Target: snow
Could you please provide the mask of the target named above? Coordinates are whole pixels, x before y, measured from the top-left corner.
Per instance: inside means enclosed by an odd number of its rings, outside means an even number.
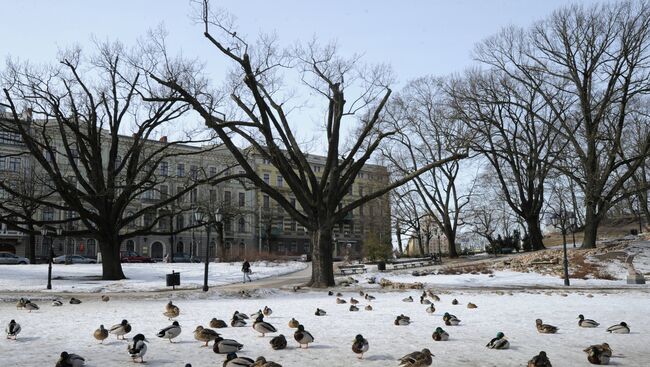
[[[134,264],[122,264],[125,275],[128,279],[116,281],[101,281],[101,264],[76,264],[70,265],[54,264],[52,274],[52,292],[76,292],[80,293],[146,291],[154,291],[167,289],[165,282],[165,275],[173,271],[181,273],[181,289],[201,287],[203,283],[204,273],[204,264],[188,263],[166,263]],[[43,291],[47,282],[47,264],[39,265],[0,265],[0,291]],[[242,282],[241,261],[231,263],[209,263],[209,286],[221,285]],[[301,262],[255,262],[251,264],[253,273],[251,277],[255,280],[289,273],[304,269],[307,265]]]
[[[195,367],[220,366],[225,357],[213,353],[212,348],[201,348],[191,333],[197,325],[206,325],[212,317],[228,320],[235,310],[252,313],[266,306],[273,308],[273,314],[264,320],[276,326],[287,338],[289,346],[286,350],[275,351],[268,345],[272,336],[261,337],[250,327],[220,329],[223,336],[244,343],[244,348],[238,355],[254,358],[261,355],[286,367],[291,366],[397,366],[396,359],[407,353],[427,347],[435,354],[434,366],[521,366],[541,350],[546,351],[554,366],[587,366],[586,355],[582,350],[592,344],[608,342],[614,353],[613,364],[624,366],[644,366],[650,358],[647,342],[650,326],[650,317],[647,312],[648,293],[644,290],[593,291],[593,298],[579,293],[520,291],[511,294],[488,291],[456,291],[439,294],[442,302],[437,302],[435,315],[426,314],[424,304],[401,302],[404,297],[411,295],[417,300],[421,292],[374,292],[373,311],[348,312],[349,304],[337,305],[334,297],[327,296],[324,291],[288,292],[264,290],[254,291],[251,298],[240,298],[233,293],[209,293],[208,298],[200,299],[201,292],[170,292],[165,294],[117,295],[106,303],[99,301],[99,295],[89,294],[82,298],[83,304],[52,307],[47,300],[35,300],[42,308],[31,313],[15,308],[13,299],[0,302],[0,321],[3,327],[12,318],[23,326],[17,341],[1,339],[0,343],[5,365],[38,366],[53,365],[61,351],[73,352],[86,357],[88,366],[120,366],[131,365],[124,341],[117,341],[113,335],[102,346],[92,338],[93,331],[102,323],[107,328],[125,318],[131,322],[133,330],[127,337],[142,333],[150,340],[145,360],[149,366],[182,366],[189,362]],[[171,323],[162,314],[168,296],[182,310],[178,320],[183,330],[174,344],[156,337],[155,332]],[[315,336],[315,343],[307,349],[298,349],[287,323],[294,316]],[[370,349],[363,360],[358,360],[351,350],[352,341],[359,332],[370,341]],[[499,331],[504,332],[511,344],[510,350],[489,350],[483,346]],[[561,329],[556,335],[538,334],[535,328],[536,317]],[[605,333],[606,327],[626,320],[633,332],[629,335]],[[581,313],[600,322],[601,326],[594,329],[578,328],[576,317]],[[452,335],[449,342],[434,342],[430,336],[437,325],[442,327]],[[442,322],[443,312],[455,314],[463,321],[459,327],[445,327]],[[402,313],[411,317],[413,323],[408,326],[393,326],[395,316]],[[357,293],[343,289],[344,298],[356,297],[364,307],[366,302]],[[327,317],[314,316],[315,307],[326,309]],[[479,309],[466,309],[467,302],[477,303]],[[454,306],[450,303],[455,297],[461,304]]]

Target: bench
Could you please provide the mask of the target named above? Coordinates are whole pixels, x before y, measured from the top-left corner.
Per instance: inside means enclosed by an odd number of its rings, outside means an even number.
[[[436,261],[432,259],[428,259],[426,260],[412,260],[397,262],[392,263],[392,269],[394,270],[399,269],[403,269],[428,266],[435,265]]]
[[[342,275],[351,274],[363,273],[367,272],[367,268],[362,264],[358,264],[360,265],[343,265],[339,266],[339,271],[340,271]]]

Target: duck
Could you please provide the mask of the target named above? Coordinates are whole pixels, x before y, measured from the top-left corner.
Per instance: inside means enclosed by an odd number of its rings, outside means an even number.
[[[355,354],[359,354],[359,359],[363,359],[363,354],[369,350],[369,343],[361,334],[357,334],[353,342],[352,346],[352,350]]]
[[[540,319],[536,319],[536,327],[539,333],[549,334],[553,334],[557,332],[558,331],[558,327],[547,324],[543,324],[542,320]]]
[[[269,323],[264,321],[264,316],[260,314],[256,319],[252,326],[254,330],[262,334],[262,338],[263,337],[268,333],[273,333],[277,332],[277,330],[274,326]]]
[[[333,296],[334,294],[334,292],[330,290],[329,292],[328,290],[328,296]]]
[[[171,320],[179,316],[180,312],[180,309],[170,301],[169,301],[166,306],[163,315],[169,319],[167,320]]]
[[[366,305],[365,308],[366,311],[372,311],[373,309],[374,308],[370,305]]]
[[[109,335],[109,331],[103,327],[105,326],[101,324],[99,328],[95,330],[93,335],[96,340],[99,340],[103,345],[103,340],[107,339]]]
[[[255,361],[251,367],[282,367],[282,365],[272,361],[267,361],[265,357],[261,356],[259,356]]]
[[[27,302],[28,301],[24,298],[20,298],[17,302],[16,304],[16,308],[19,309],[24,309]]]
[[[105,302],[106,302],[110,301],[110,297],[107,295],[102,295],[101,298],[102,301]]]
[[[217,337],[214,341],[213,352],[219,354],[226,354],[239,351],[243,348],[243,344],[240,343],[235,340],[231,339],[223,339],[219,333]]]
[[[375,300],[377,298],[371,295],[366,293],[364,297],[366,300],[371,301]]]
[[[71,297],[70,301],[68,302],[71,304],[81,304],[82,302],[82,301],[74,297]]]
[[[282,334],[271,339],[270,342],[272,349],[276,350],[280,350],[285,349],[287,345],[287,341],[284,335]]]
[[[197,340],[206,343],[201,347],[207,347],[209,342],[215,340],[219,335],[218,333],[211,329],[205,328],[201,325],[200,325],[198,326],[197,326],[194,332],[194,338]]]
[[[297,330],[294,334],[294,339],[298,342],[301,349],[302,349],[303,344],[304,346],[305,344],[307,349],[310,342],[311,343],[315,340],[312,334],[305,330],[303,325],[299,325]]]
[[[431,294],[430,297],[434,302],[440,302],[440,297],[434,294]]]
[[[470,309],[474,309],[478,308],[477,305],[471,302],[470,301],[467,305],[467,308]]]
[[[223,320],[212,318],[212,319],[209,324],[210,327],[213,328],[226,328],[228,327],[227,323]]]
[[[109,329],[109,333],[112,334],[116,335],[117,340],[118,338],[119,340],[121,335],[122,336],[121,340],[125,340],[124,335],[128,334],[131,330],[132,328],[131,326],[126,319],[124,319],[118,324],[114,325]]]
[[[446,312],[443,316],[443,320],[447,326],[455,326],[457,325],[462,321],[455,316],[456,315],[452,315]]]
[[[405,298],[401,301],[406,302],[413,302],[413,298],[414,297],[410,296]]]
[[[160,330],[157,334],[158,337],[164,339],[168,339],[172,344],[173,342],[172,338],[173,339],[179,336],[181,332],[181,328],[178,322],[174,321],[171,325],[167,327]]]
[[[437,327],[434,332],[433,331],[432,337],[434,341],[448,341],[449,337],[449,334],[440,327]]]
[[[458,305],[459,303],[460,302],[456,299],[453,299],[452,301],[452,305]]]
[[[243,327],[247,325],[246,321],[242,320],[244,319],[233,318],[231,321],[231,327]]]
[[[235,352],[227,354],[226,360],[223,363],[223,367],[247,367],[252,366],[254,362],[251,358],[245,357],[241,357],[237,356]]]
[[[346,301],[342,299],[337,297],[336,299],[336,303],[339,304],[344,304],[348,303]]]
[[[510,345],[503,332],[498,332],[495,338],[491,339],[491,341],[485,346],[491,349],[508,349]]]
[[[609,364],[610,357],[612,356],[612,351],[610,347],[607,343],[605,343],[598,345],[593,345],[583,350],[588,354],[587,358],[591,364],[601,365],[605,365]]]
[[[354,305],[350,305],[349,310],[349,311],[354,312],[359,311],[359,308],[358,307]]]
[[[252,319],[257,319],[261,314],[263,317],[263,313],[261,309],[256,312],[250,315]]]
[[[599,323],[593,320],[589,319],[585,319],[583,315],[581,313],[578,317],[579,321],[578,320],[578,325],[581,327],[590,328],[594,328],[600,325]]]
[[[621,322],[620,324],[614,325],[608,328],[606,331],[610,333],[623,334],[628,334],[630,333],[630,329],[626,322]]]
[[[343,297],[342,293],[341,292],[337,292],[336,295],[336,297]]]
[[[7,339],[11,339],[16,340],[17,336],[20,332],[21,330],[21,326],[16,321],[12,319],[7,325],[5,331],[6,331]]]
[[[420,299],[420,303],[424,305],[428,305],[431,304],[431,301],[421,296]]]
[[[299,324],[299,322],[294,318],[293,318],[289,321],[288,326],[290,328],[297,328]],[[316,315],[318,315],[318,313],[319,309],[317,307]]]
[[[57,307],[59,307],[63,305],[63,303],[59,300],[53,300],[52,302],[52,306]]]
[[[29,312],[30,314],[31,312],[32,311],[39,310],[39,306],[38,305],[34,303],[29,300],[26,300],[25,307]]]
[[[538,355],[534,356],[531,360],[528,361],[527,367],[552,367],[551,363],[547,356],[545,351],[540,351]]]
[[[326,311],[322,309],[318,308],[317,308],[315,312],[315,315],[318,316],[324,316],[326,315]],[[296,320],[292,319],[293,320],[295,321]],[[294,326],[297,327],[297,326],[298,325]]]
[[[397,316],[394,322],[394,325],[399,326],[406,326],[410,324],[410,319],[407,317]]]
[[[134,363],[137,358],[140,358],[140,363],[145,363],[143,358],[147,350],[147,346],[145,342],[148,342],[143,334],[138,334],[133,337],[132,342],[128,347],[128,351]]]
[[[272,313],[272,309],[267,306],[265,306],[263,310],[263,315],[266,317],[270,316]]]
[[[431,314],[435,313],[436,309],[433,303],[432,302],[429,306],[429,307],[426,308],[426,312],[430,314]]]
[[[233,318],[245,319],[249,319],[249,316],[243,313],[238,312],[240,311],[235,311],[233,315]]]
[[[432,357],[434,356],[429,349],[425,348],[420,351],[413,352],[406,355],[399,359],[400,363],[399,367],[419,367],[430,366],[432,363]]]
[[[359,301],[352,297],[350,298],[350,302],[352,305],[356,305],[360,302]]]
[[[79,367],[84,366],[85,362],[84,358],[76,354],[63,351],[60,355],[60,357],[55,366],[58,367]]]

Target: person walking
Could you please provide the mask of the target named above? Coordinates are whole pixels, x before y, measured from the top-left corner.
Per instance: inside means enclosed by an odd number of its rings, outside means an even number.
[[[250,274],[252,273],[250,265],[250,263],[245,259],[242,266],[243,278],[243,283],[246,283],[247,278],[249,283],[250,282],[251,282]]]

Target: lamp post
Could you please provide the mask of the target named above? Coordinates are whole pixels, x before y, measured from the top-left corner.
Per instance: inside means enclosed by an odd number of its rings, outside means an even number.
[[[48,267],[48,271],[47,284],[46,289],[51,290],[52,288],[51,282],[52,268],[53,256],[54,258],[52,243],[52,239],[50,238],[49,246]],[[43,242],[45,242],[47,238],[49,232],[47,228],[43,227],[41,230],[41,234],[43,238]],[[56,235],[61,236],[63,230],[60,226],[56,230]]]
[[[560,210],[559,214],[555,215],[552,220],[553,225],[561,230],[563,241],[563,254],[564,286],[570,286],[570,283],[568,269],[567,242],[566,244],[566,224],[568,218],[568,214],[565,210]]]
[[[442,255],[441,250],[440,229],[438,228],[436,228],[437,239],[438,245],[438,249],[439,261],[441,265],[442,263]]]

